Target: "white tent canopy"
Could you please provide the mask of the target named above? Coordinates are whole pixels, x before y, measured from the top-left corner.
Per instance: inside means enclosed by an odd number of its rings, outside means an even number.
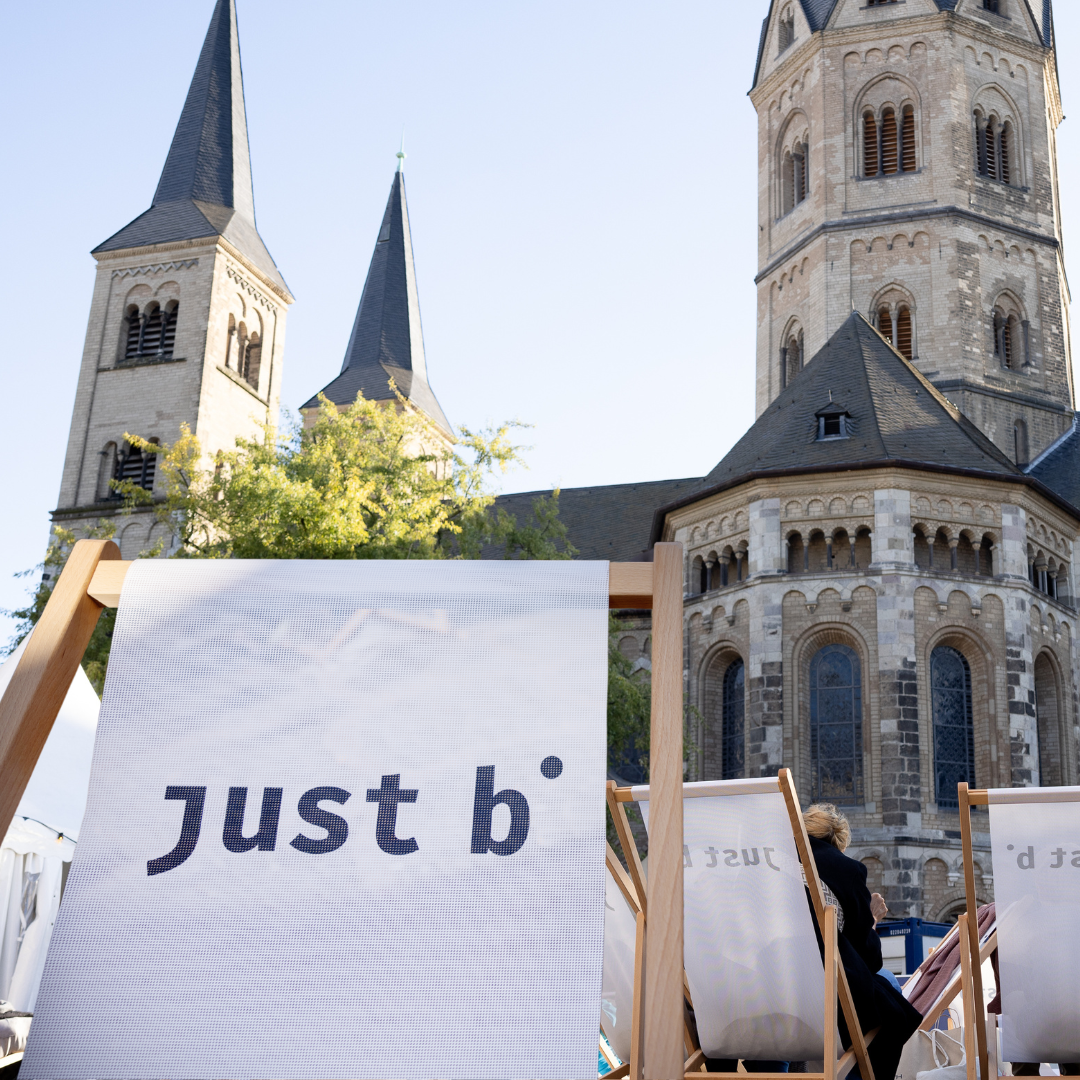
[[[0,847],[0,999],[7,1000],[18,1011],[33,1012],[48,945],[60,902],[64,863],[71,861],[85,808],[98,714],[99,700],[83,670],[79,668],[19,805],[11,825]],[[2,696],[25,647],[25,641],[0,667],[0,692]]]

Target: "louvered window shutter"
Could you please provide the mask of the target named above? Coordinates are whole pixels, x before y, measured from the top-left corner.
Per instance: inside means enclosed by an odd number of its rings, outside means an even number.
[[[904,109],[902,121],[901,141],[902,145],[902,157],[901,166],[903,172],[914,172],[916,167],[914,111],[910,106]]]
[[[161,351],[167,357],[171,357],[174,350],[174,346],[178,313],[178,305],[166,313],[162,332],[161,345]]]
[[[997,178],[997,160],[996,147],[997,135],[995,129],[995,125],[992,120],[988,120],[985,129],[985,135],[984,140],[986,165],[985,174],[993,178]]]
[[[904,308],[898,312],[897,325],[897,341],[895,345],[896,349],[908,360],[912,360],[912,325],[910,309]]]
[[[864,176],[871,177],[878,175],[878,146],[877,125],[873,113],[867,112],[864,116]]]
[[[133,358],[139,355],[141,320],[138,310],[134,309],[127,317],[128,326],[125,350],[125,358]]]
[[[882,113],[881,150],[882,173],[888,175],[895,174],[898,170],[897,126],[895,113],[889,108]]]
[[[1010,166],[1009,143],[1011,132],[1011,127],[1008,123],[1002,126],[1000,133],[1000,179],[1006,183],[1010,183]]]

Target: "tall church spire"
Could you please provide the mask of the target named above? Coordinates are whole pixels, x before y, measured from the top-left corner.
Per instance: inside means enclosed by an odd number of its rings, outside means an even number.
[[[419,304],[402,167],[403,151],[394,178],[340,374],[322,392],[336,405],[350,405],[361,391],[369,400],[392,400],[388,382],[392,376],[399,391],[449,435],[453,430],[428,384]],[[310,399],[302,408],[318,407],[317,396]]]
[[[150,209],[95,249],[94,253],[204,238],[220,235],[281,287],[287,287],[256,229],[246,115],[237,27],[235,0],[217,0],[195,72]]]

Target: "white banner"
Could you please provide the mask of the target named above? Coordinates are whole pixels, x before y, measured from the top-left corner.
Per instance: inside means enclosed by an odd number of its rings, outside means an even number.
[[[992,790],[989,811],[997,920],[1003,1059],[1012,1062],[1080,1063],[1080,802],[995,803]],[[1010,791],[1005,798],[1022,793]]]
[[[137,561],[125,581],[99,724],[86,817],[46,966],[22,1073],[25,1078],[579,1078],[596,1076],[604,917],[604,805],[608,569],[606,563]]]
[[[684,790],[704,789],[747,791],[758,787],[763,793],[684,797],[684,959],[702,1048],[709,1057],[761,1060],[820,1060],[824,1055],[824,972],[785,802],[775,779],[684,784]],[[648,825],[648,801],[639,804]]]

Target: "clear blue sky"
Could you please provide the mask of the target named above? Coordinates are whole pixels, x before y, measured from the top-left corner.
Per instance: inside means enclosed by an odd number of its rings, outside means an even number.
[[[473,426],[512,417],[531,422],[529,469],[506,477],[506,491],[703,475],[753,420],[757,188],[756,115],[747,97],[766,0],[677,0],[673,3],[544,1],[375,3],[339,0],[237,0],[259,229],[297,299],[289,313],[282,403],[291,410],[331,379],[341,362],[405,128],[408,193],[430,378],[450,421]],[[55,0],[48,4],[0,4],[0,93],[5,167],[0,174],[7,251],[0,267],[1,371],[7,468],[0,564],[0,608],[21,603],[25,585],[10,576],[40,561],[57,495],[94,277],[91,249],[149,206],[213,7],[213,0],[154,6],[132,0]],[[1067,58],[1080,37],[1080,4],[1058,2],[1056,14],[1065,112],[1078,111],[1058,129],[1066,237],[1074,218],[1073,181],[1080,156],[1080,89]]]

